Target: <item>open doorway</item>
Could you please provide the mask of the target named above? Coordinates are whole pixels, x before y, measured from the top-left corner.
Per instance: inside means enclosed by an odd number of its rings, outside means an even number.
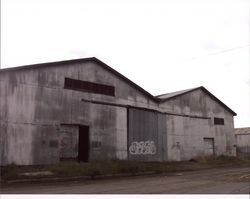
[[[69,124],[62,124],[61,127],[59,139],[60,140],[59,151],[59,155],[60,161],[71,161],[88,162],[89,156],[89,128],[88,126]]]
[[[88,162],[89,158],[89,127],[87,126],[79,126],[79,134],[78,151],[78,161],[81,162]]]

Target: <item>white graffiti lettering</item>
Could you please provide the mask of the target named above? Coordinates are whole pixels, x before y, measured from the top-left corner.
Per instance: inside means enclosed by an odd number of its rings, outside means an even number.
[[[136,141],[132,142],[129,148],[129,150],[130,154],[135,155],[148,155],[148,154],[152,155],[156,153],[156,147],[154,141],[141,141],[139,142]]]

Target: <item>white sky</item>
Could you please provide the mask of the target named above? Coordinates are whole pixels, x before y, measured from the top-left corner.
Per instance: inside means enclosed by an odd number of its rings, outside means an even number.
[[[142,87],[150,93],[156,95],[201,86],[205,87],[238,114],[235,118],[235,127],[241,127],[250,126],[250,105],[249,36],[249,18],[250,4],[248,0],[126,0],[12,0],[1,0],[1,68],[46,62],[95,56]]]

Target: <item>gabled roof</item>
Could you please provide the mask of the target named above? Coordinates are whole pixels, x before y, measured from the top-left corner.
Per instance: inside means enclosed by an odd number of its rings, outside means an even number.
[[[140,91],[146,96],[148,97],[155,102],[156,102],[160,101],[148,92],[136,84],[132,81],[127,78],[120,73],[115,70],[106,64],[95,57],[90,57],[88,58],[84,58],[78,59],[68,60],[53,62],[44,63],[28,65],[15,67],[12,68],[0,69],[0,73],[15,71],[31,69],[37,69],[46,67],[59,66],[65,66],[69,64],[82,63],[90,62],[94,62],[98,64],[102,67],[118,77],[123,80],[136,89]]]
[[[38,69],[47,67],[58,66],[67,66],[68,64],[83,63],[90,62],[94,62],[98,64],[102,67],[118,77],[119,78],[126,82],[133,87],[149,98],[153,101],[157,103],[162,103],[168,100],[196,90],[199,89],[203,90],[207,94],[221,105],[235,116],[237,114],[233,111],[227,106],[212,94],[206,89],[203,86],[195,88],[179,91],[156,96],[154,96],[135,83],[124,76],[106,64],[95,57],[91,57],[89,58],[84,58],[78,59],[68,60],[53,62],[44,63],[29,65],[22,66],[10,68],[0,69],[0,74],[3,73],[22,70],[33,69]]]
[[[188,89],[180,91],[169,93],[168,93],[161,95],[156,96],[159,100],[160,98],[160,103],[166,102],[168,100],[178,97],[187,93],[192,92],[196,90],[200,89],[208,95],[214,100],[217,102],[226,109],[230,112],[235,116],[238,115],[232,110],[216,97],[205,88],[202,85],[201,87],[191,88],[193,89]]]
[[[237,136],[237,134],[249,134],[250,136],[250,127],[245,127],[243,128],[236,128],[235,127],[234,132]]]

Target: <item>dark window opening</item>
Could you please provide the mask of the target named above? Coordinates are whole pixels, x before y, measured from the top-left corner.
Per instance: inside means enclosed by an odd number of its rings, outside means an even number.
[[[91,93],[107,95],[111,96],[115,96],[115,88],[112,86],[105,85],[101,84],[94,83],[86,81],[78,80],[69,78],[65,78],[64,88],[74,90],[85,92],[89,92]]]
[[[224,119],[222,118],[214,118],[214,124],[217,125],[224,125]]]

